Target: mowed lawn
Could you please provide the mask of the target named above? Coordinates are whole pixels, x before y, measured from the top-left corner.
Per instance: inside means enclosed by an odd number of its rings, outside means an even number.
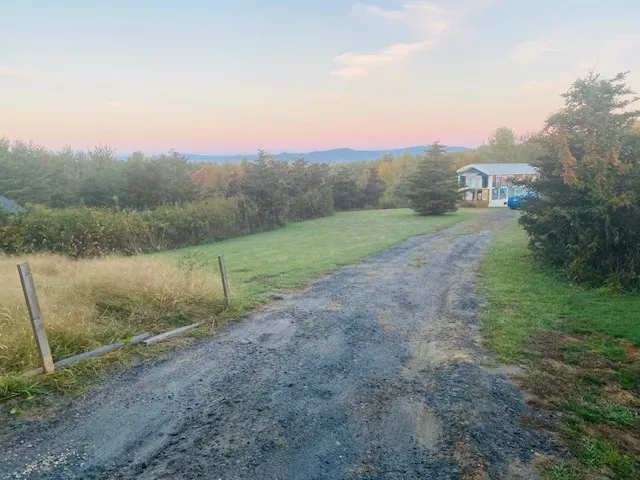
[[[284,228],[203,246],[187,248],[164,253],[184,267],[203,266],[218,270],[217,256],[223,253],[232,291],[237,286],[249,293],[295,289],[304,286],[317,277],[359,260],[415,235],[430,233],[470,218],[477,212],[463,211],[436,217],[422,217],[407,209],[342,212],[325,218],[289,224]]]
[[[483,264],[483,275],[480,287],[488,302],[483,314],[483,331],[486,344],[502,362],[523,364],[526,370],[517,377],[518,384],[530,394],[529,399],[536,406],[555,411],[561,425],[540,423],[565,441],[574,457],[572,461],[550,461],[546,464],[543,478],[551,480],[570,480],[583,478],[640,479],[640,295],[615,293],[606,289],[588,289],[573,284],[561,274],[536,263],[527,247],[527,237],[523,230],[515,224],[498,235]]]
[[[485,337],[493,351],[498,354],[502,361],[518,361],[522,356],[524,342],[533,334],[546,329],[560,329],[567,332],[581,334],[599,333],[627,341],[640,346],[640,294],[616,294],[604,289],[588,289],[572,284],[566,278],[546,267],[536,264],[527,246],[527,236],[523,229],[515,223],[497,236],[483,264],[483,277],[481,288],[488,297],[489,303],[485,313]]]

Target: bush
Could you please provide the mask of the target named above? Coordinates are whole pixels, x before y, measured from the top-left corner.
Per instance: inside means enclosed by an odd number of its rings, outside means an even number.
[[[143,212],[142,216],[148,225],[148,235],[137,248],[138,251],[162,250],[166,249],[213,242],[245,235],[259,231],[264,228],[272,228],[277,225],[265,225],[259,221],[258,208],[250,201],[241,197],[226,198],[213,198],[206,201],[175,206],[162,207],[152,210]]]
[[[52,209],[38,205],[29,207],[27,211],[10,216],[0,230],[0,246],[5,253],[14,253],[46,251],[63,253],[74,257],[97,256],[113,252],[131,254],[135,252],[135,247],[146,234],[148,226],[140,214],[133,212],[81,207],[75,207],[63,209]]]
[[[386,191],[380,200],[379,205],[379,209],[389,209],[406,208],[408,207],[408,203],[406,199],[396,195],[392,192]]]
[[[603,79],[593,73],[586,78],[576,81],[565,95],[566,106],[550,118],[540,139],[549,153],[536,160],[540,178],[528,186],[539,194],[525,204],[521,222],[530,237],[530,246],[542,261],[564,269],[573,280],[595,286],[610,285],[620,289],[640,290],[640,137],[630,131],[634,120],[640,113],[627,108],[634,100],[625,98],[632,93],[624,83],[625,74],[620,74],[612,79]]]
[[[315,189],[293,197],[289,201],[287,217],[289,221],[298,221],[327,216],[332,214],[334,205],[331,189],[327,188]]]
[[[52,209],[42,206],[33,206],[23,213],[11,215],[0,229],[0,246],[5,253],[55,252],[75,257],[93,257],[116,253],[128,255],[198,244],[241,236],[266,228],[264,222],[259,222],[258,211],[254,204],[246,199],[234,197],[229,199],[219,198],[176,206],[167,206],[143,212],[82,207],[74,207],[63,209]]]

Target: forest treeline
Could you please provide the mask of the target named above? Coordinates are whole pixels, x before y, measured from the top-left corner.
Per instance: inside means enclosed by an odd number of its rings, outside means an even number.
[[[364,208],[393,208],[411,206],[412,200],[407,188],[422,161],[435,163],[451,184],[455,184],[455,169],[468,163],[529,161],[537,155],[535,143],[528,139],[518,138],[509,128],[500,128],[480,149],[448,155],[438,147],[438,158],[407,153],[397,157],[390,155],[368,161],[329,165],[306,162],[302,157],[286,163],[260,150],[257,160],[218,164],[190,162],[176,151],[148,157],[137,151],[125,160],[118,160],[110,147],[100,146],[88,151],[74,151],[69,148],[53,151],[34,144],[0,139],[0,194],[26,207],[24,212],[16,215],[0,214],[0,248],[6,253],[53,251],[78,257],[117,253],[130,254],[203,243],[283,226],[288,222],[330,215],[333,211]],[[449,203],[447,209],[422,207],[424,214],[440,213],[454,209]]]
[[[257,166],[264,162],[278,182],[291,196],[300,195],[303,190],[316,189],[321,185],[333,187],[336,209],[369,208],[402,206],[403,201],[397,193],[398,184],[415,169],[421,156],[407,152],[400,156],[386,155],[382,158],[356,162],[329,165],[308,163],[301,158],[288,163],[274,159],[264,152],[260,152],[258,161],[216,164],[190,162],[177,152],[148,156],[135,151],[127,160],[118,160],[110,147],[100,146],[88,151],[74,151],[69,148],[53,151],[34,144],[0,138],[0,194],[20,204],[39,204],[54,208],[77,206],[141,209],[192,202],[218,196],[235,196],[252,181],[245,179],[246,174],[254,179]],[[479,149],[447,154],[456,169],[470,163],[497,163],[532,162],[540,151],[529,137],[518,137],[510,128],[499,128]]]

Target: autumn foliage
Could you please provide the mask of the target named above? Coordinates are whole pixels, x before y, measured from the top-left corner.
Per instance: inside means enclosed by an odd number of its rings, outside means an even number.
[[[224,192],[233,178],[241,178],[243,174],[243,168],[241,164],[226,163],[224,164],[210,164],[206,165],[194,172],[191,176],[191,181],[197,185],[202,191],[209,192]]]

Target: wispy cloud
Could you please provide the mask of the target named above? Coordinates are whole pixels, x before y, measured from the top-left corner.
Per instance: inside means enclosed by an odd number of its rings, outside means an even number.
[[[9,67],[0,65],[0,77],[5,76],[11,77],[28,78],[34,78],[37,76],[34,74],[19,68]]]
[[[372,5],[366,5],[361,3],[357,4],[353,7],[353,13],[364,13],[384,18],[388,20],[402,20],[404,17],[404,11],[386,11],[378,6]]]
[[[547,53],[561,52],[563,50],[558,47],[555,39],[551,38],[546,38],[517,44],[508,55],[508,59],[513,62],[523,64],[532,63],[540,59]]]
[[[410,55],[416,53],[423,51],[433,45],[426,41],[406,44],[395,44],[375,52],[365,53],[360,53],[352,52],[343,54],[334,58],[335,63],[343,65],[343,67],[332,72],[332,75],[339,76],[345,78],[352,78],[366,75],[371,69],[391,63],[396,63],[401,61]]]
[[[493,0],[458,0],[440,1],[415,1],[403,4],[400,9],[392,10],[386,10],[376,5],[358,3],[352,9],[354,14],[375,17],[386,21],[398,23],[409,27],[417,38],[417,42],[409,43],[397,43],[372,52],[350,52],[338,56],[333,59],[342,67],[331,72],[332,75],[348,79],[363,76],[378,68],[399,62],[410,56],[433,48],[440,43],[445,34],[471,10],[492,3]]]
[[[107,102],[107,105],[112,108],[117,108],[121,106],[121,102],[119,101],[111,101]]]
[[[400,10],[386,10],[374,5],[358,4],[353,7],[353,12],[357,14],[366,14],[381,18],[389,21],[402,22],[408,25],[426,39],[438,39],[452,24],[457,11],[452,8],[446,9],[432,2],[416,1],[404,4]]]

